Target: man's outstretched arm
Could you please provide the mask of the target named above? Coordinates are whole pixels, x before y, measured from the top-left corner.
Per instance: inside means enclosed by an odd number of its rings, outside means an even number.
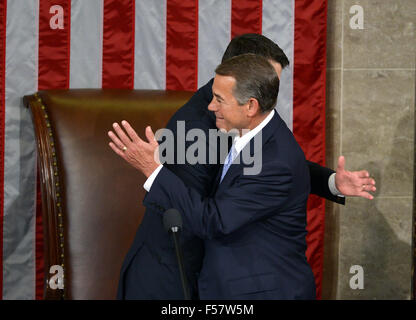
[[[345,204],[345,196],[363,197],[371,200],[374,197],[368,192],[372,192],[376,191],[375,180],[371,178],[367,170],[355,171],[351,171],[345,170],[345,159],[342,155],[338,160],[337,172],[313,162],[307,161],[310,172],[311,182],[311,193],[327,199],[341,204]]]

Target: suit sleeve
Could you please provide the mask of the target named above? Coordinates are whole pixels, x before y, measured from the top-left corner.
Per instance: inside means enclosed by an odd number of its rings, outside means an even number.
[[[230,186],[223,192],[218,193],[212,198],[202,197],[195,189],[186,187],[183,181],[165,167],[160,171],[144,201],[144,206],[155,208],[161,213],[172,206],[181,212],[185,226],[195,235],[204,239],[210,239],[229,234],[249,224],[276,214],[281,207],[288,201],[292,186],[292,175],[288,168],[267,164],[263,164],[262,172],[256,176],[242,175]]]
[[[190,164],[186,157],[183,164],[173,163],[163,163],[163,165],[179,177],[189,186],[195,189],[204,196],[209,194],[211,192],[212,186],[219,168],[219,161],[217,160],[216,164],[210,164],[209,159],[209,153],[207,153],[203,162],[201,163]],[[184,150],[186,150],[195,143],[194,141],[185,140],[186,137],[177,137],[178,133],[171,128],[176,124],[172,119],[167,128],[174,132],[174,153],[172,158],[176,160],[178,147],[178,138],[180,143],[184,143]],[[199,121],[185,121],[185,132],[189,133],[190,130],[195,129],[201,130],[205,133],[204,137],[209,136],[209,128],[206,123]],[[205,150],[210,152],[211,148],[208,139],[205,143]],[[195,157],[198,154],[198,150],[196,150]]]
[[[316,163],[310,161],[306,161],[309,169],[311,182],[311,193],[319,196],[331,201],[341,204],[345,205],[345,197],[341,197],[333,195],[329,189],[328,182],[330,175],[335,172],[329,168],[323,167]]]

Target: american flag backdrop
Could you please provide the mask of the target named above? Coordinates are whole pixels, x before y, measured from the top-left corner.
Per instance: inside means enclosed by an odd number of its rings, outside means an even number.
[[[308,159],[321,164],[325,164],[325,88],[326,54],[326,0],[68,0],[0,0],[0,245],[0,299],[38,299],[42,298],[43,278],[42,224],[33,125],[29,111],[23,107],[22,97],[38,90],[57,88],[114,88],[186,90],[194,91],[211,79],[225,49],[231,37],[248,32],[261,33],[278,43],[290,59],[290,66],[283,71],[277,107],[279,113],[293,131]],[[315,274],[318,296],[320,298],[323,260],[324,214],[324,201],[311,195],[308,205],[308,259]]]

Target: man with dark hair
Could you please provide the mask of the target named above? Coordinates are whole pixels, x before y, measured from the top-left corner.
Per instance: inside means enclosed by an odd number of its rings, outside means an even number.
[[[186,186],[181,179],[153,158],[158,146],[150,130],[146,130],[149,143],[143,142],[128,124],[123,124],[129,137],[118,127],[116,131],[120,140],[114,139],[115,143],[136,151],[141,160],[136,167],[148,177],[146,183],[148,193],[144,202],[146,208],[156,204],[162,209],[154,215],[162,215],[165,209],[171,207],[179,209],[182,214],[185,228],[192,234],[204,240],[205,252],[204,261],[198,281],[200,299],[315,299],[314,276],[306,258],[306,209],[310,186],[309,174],[304,155],[292,133],[274,109],[279,89],[279,79],[275,70],[267,59],[255,54],[242,54],[226,60],[217,67],[212,89],[214,97],[207,109],[215,113],[217,129],[228,131],[235,129],[239,132],[234,139],[228,156],[215,182],[213,196],[203,197],[195,190]],[[249,152],[262,164],[258,174],[247,174],[246,170],[251,167],[252,163],[246,163],[243,156]]]
[[[243,34],[232,39],[225,51],[222,58],[222,62],[236,56],[247,53],[251,53],[259,55],[268,59],[269,60],[279,63],[281,68],[283,69],[289,65],[289,61],[287,57],[281,48],[275,43],[271,40],[264,36],[259,34]]]
[[[153,213],[158,209],[148,208],[144,216],[133,243],[126,257],[122,267],[117,298],[122,299],[182,299],[183,295],[175,253],[170,237],[164,229],[161,216]],[[346,172],[342,166],[338,173],[308,161],[311,179],[311,192],[335,202],[343,203],[343,198],[333,194],[330,190],[329,180],[332,176],[332,190],[335,186],[346,195],[370,197],[367,191],[374,191],[373,180],[366,177],[369,173],[363,172]],[[216,128],[216,119],[214,113],[208,110],[208,105],[213,98],[212,91],[213,80],[210,80],[205,86],[201,87],[187,103],[175,113],[167,125],[167,129],[171,130],[176,135],[177,121],[185,121],[185,133],[195,128],[203,130],[207,135],[210,129]],[[233,39],[228,46],[222,60],[244,53],[252,53],[264,56],[271,62],[279,77],[283,67],[288,65],[287,57],[279,47],[266,37],[255,34],[247,34]],[[196,190],[203,196],[210,195],[213,183],[221,164],[190,164],[186,162],[182,164],[166,164],[165,166],[186,183],[186,185]],[[202,265],[204,253],[203,242],[185,229],[182,233],[181,242],[183,248],[186,272],[193,298],[197,298],[197,278]],[[357,189],[366,184],[367,190]],[[134,161],[129,160],[129,164],[135,165]],[[185,150],[191,142],[186,142]],[[113,144],[113,149],[119,148]],[[109,133],[111,139],[113,134]]]

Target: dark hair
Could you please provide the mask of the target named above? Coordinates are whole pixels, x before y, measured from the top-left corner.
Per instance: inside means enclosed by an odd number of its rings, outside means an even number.
[[[222,58],[222,62],[231,58],[238,55],[249,53],[259,55],[267,59],[273,60],[277,62],[281,65],[283,70],[289,64],[289,60],[283,51],[278,45],[268,38],[260,34],[248,33],[236,37],[232,39],[227,48]]]
[[[279,79],[275,70],[268,60],[261,56],[249,53],[236,56],[224,61],[217,67],[215,71],[217,75],[226,76],[230,76],[234,78],[236,82],[233,88],[233,94],[239,104],[242,105],[246,103],[251,98],[257,99],[262,113],[273,109],[277,99],[279,88]]]

